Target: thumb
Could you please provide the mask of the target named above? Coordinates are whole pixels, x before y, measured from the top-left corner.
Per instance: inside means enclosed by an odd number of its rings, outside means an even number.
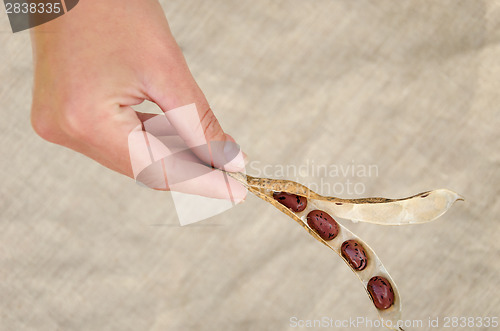
[[[231,136],[225,133],[219,123],[215,115],[208,105],[203,108],[197,107],[197,103],[192,103],[187,105],[164,111],[168,120],[176,130],[178,134],[185,142],[195,155],[208,165],[232,172],[239,172],[244,171],[245,166],[243,153],[240,147]]]
[[[164,112],[168,120],[176,130],[179,135],[198,158],[208,165],[232,172],[244,171],[245,166],[243,154],[240,148],[231,137],[227,135],[221,127],[215,115],[212,111],[203,93],[194,79],[190,71],[179,47],[172,48],[172,53],[159,63],[151,73],[150,82],[147,86],[147,93],[150,97]]]

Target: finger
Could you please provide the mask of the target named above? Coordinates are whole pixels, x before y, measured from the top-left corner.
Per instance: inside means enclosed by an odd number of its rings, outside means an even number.
[[[188,148],[184,141],[177,133],[175,129],[168,120],[164,114],[155,114],[136,112],[137,117],[142,121],[142,130],[143,130],[151,134],[159,140],[166,146],[174,153],[184,150]]]
[[[171,136],[178,135],[176,130],[168,120],[164,114],[156,114],[137,112],[136,110],[136,115],[143,124],[143,129],[148,132],[156,136]]]
[[[239,145],[235,141],[232,137],[224,133],[215,115],[209,107],[200,111],[194,103],[188,105],[169,110],[165,113],[167,118],[174,127],[179,135],[200,159],[209,165],[233,172],[244,171],[244,164],[243,155]]]
[[[151,133],[155,130],[161,134],[165,133],[161,128],[168,127],[165,117],[163,114],[149,118],[145,123],[136,126],[129,134],[128,140],[130,155],[134,176],[136,180],[149,187],[161,190],[172,190],[214,198],[231,200],[237,203],[242,201],[246,195],[246,189],[239,183],[219,171],[206,166],[198,159],[186,145],[173,147],[169,145],[174,138],[181,138],[175,135],[156,137]],[[148,121],[151,132],[142,131]]]
[[[159,114],[148,113],[140,112],[136,111],[136,115],[141,122],[144,122],[158,115]]]
[[[248,155],[244,152],[242,150],[242,155],[245,167],[247,165],[249,161],[248,159]],[[235,140],[231,135],[227,134],[226,134],[232,141],[236,141]]]
[[[199,159],[188,149],[182,152],[172,154],[153,163],[144,168],[137,176],[137,181],[149,187],[157,189],[173,191],[198,195],[213,198],[230,200],[235,203],[239,203],[245,199],[247,191],[241,184],[220,171],[207,166],[201,163]],[[181,154],[191,154],[186,156]]]
[[[151,73],[153,78],[149,85],[148,92],[149,97],[163,110],[169,121],[175,128],[179,135],[200,159],[208,165],[217,167],[231,172],[244,171],[244,159],[240,147],[230,136],[225,133],[203,94],[192,77],[180,52],[179,65],[172,67],[172,63],[168,62],[160,65],[168,76],[159,71]]]

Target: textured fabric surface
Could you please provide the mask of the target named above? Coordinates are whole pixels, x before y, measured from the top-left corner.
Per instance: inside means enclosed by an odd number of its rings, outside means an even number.
[[[363,1],[303,0],[201,1],[172,0],[161,1],[174,33],[197,80],[224,128],[236,138],[250,158],[248,173],[296,179],[307,185],[325,183],[322,193],[330,193],[327,185],[357,183],[358,194],[345,190],[337,195],[348,198],[365,196],[404,197],[435,188],[447,188],[462,194],[467,201],[457,203],[440,220],[424,225],[393,227],[344,222],[376,251],[395,280],[403,299],[403,319],[423,321],[425,327],[407,330],[426,330],[428,318],[440,317],[441,327],[446,316],[500,317],[500,243],[500,184],[500,8],[497,1]],[[377,315],[361,284],[341,259],[311,237],[293,221],[256,197],[249,196],[245,203],[201,223],[180,228],[169,193],[150,191],[70,150],[42,141],[30,128],[32,70],[29,32],[12,35],[5,13],[0,16],[1,183],[0,190],[0,330],[295,330],[290,318],[347,320],[361,316],[376,321]],[[326,176],[309,171],[320,166],[374,166],[377,171],[365,176]],[[301,172],[279,171],[288,165],[303,166]],[[137,110],[156,111],[154,105],[137,106]],[[361,331],[380,328],[360,326]],[[474,327],[476,331],[494,328]]]

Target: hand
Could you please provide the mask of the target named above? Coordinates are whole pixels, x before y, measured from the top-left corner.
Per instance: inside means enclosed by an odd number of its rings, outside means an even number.
[[[230,147],[235,147],[234,139],[223,131],[203,94],[191,74],[180,49],[172,35],[160,4],[154,0],[84,0],[68,13],[52,21],[32,29],[32,38],[34,65],[34,89],[31,119],[34,130],[44,139],[80,152],[113,170],[130,177],[135,177],[129,153],[129,134],[138,132],[153,115],[136,112],[130,107],[146,100],[154,102],[165,112],[167,126],[162,129],[178,135],[196,156],[199,163],[211,165],[231,171],[242,171],[244,167],[241,151],[227,163],[223,148],[206,152],[196,146],[206,146],[211,142],[227,142]],[[227,185],[223,176],[214,175],[194,180],[180,190],[208,197],[243,200],[247,191],[238,183],[229,177]],[[147,132],[153,148],[159,147],[159,154],[165,156],[174,153],[152,134]],[[193,104],[196,116],[170,110]],[[168,187],[158,189],[172,189]]]

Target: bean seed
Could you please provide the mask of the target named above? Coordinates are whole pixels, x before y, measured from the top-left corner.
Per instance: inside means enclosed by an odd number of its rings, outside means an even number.
[[[347,261],[353,269],[359,271],[364,269],[367,265],[368,259],[365,251],[362,245],[356,240],[351,239],[344,242],[341,247],[341,254]]]
[[[375,276],[370,279],[367,285],[368,292],[369,292],[374,304],[378,309],[383,310],[387,309],[394,304],[394,293],[392,287],[390,283],[386,278],[379,276]]]
[[[327,241],[332,240],[338,235],[339,231],[339,226],[337,222],[327,213],[323,211],[319,210],[314,210],[309,212],[307,216],[307,222],[309,226],[313,229],[319,234],[321,238]]]
[[[306,208],[307,204],[307,200],[305,197],[297,195],[284,192],[274,192],[273,194],[273,198],[283,205],[292,210],[292,211],[299,212],[303,211]]]

